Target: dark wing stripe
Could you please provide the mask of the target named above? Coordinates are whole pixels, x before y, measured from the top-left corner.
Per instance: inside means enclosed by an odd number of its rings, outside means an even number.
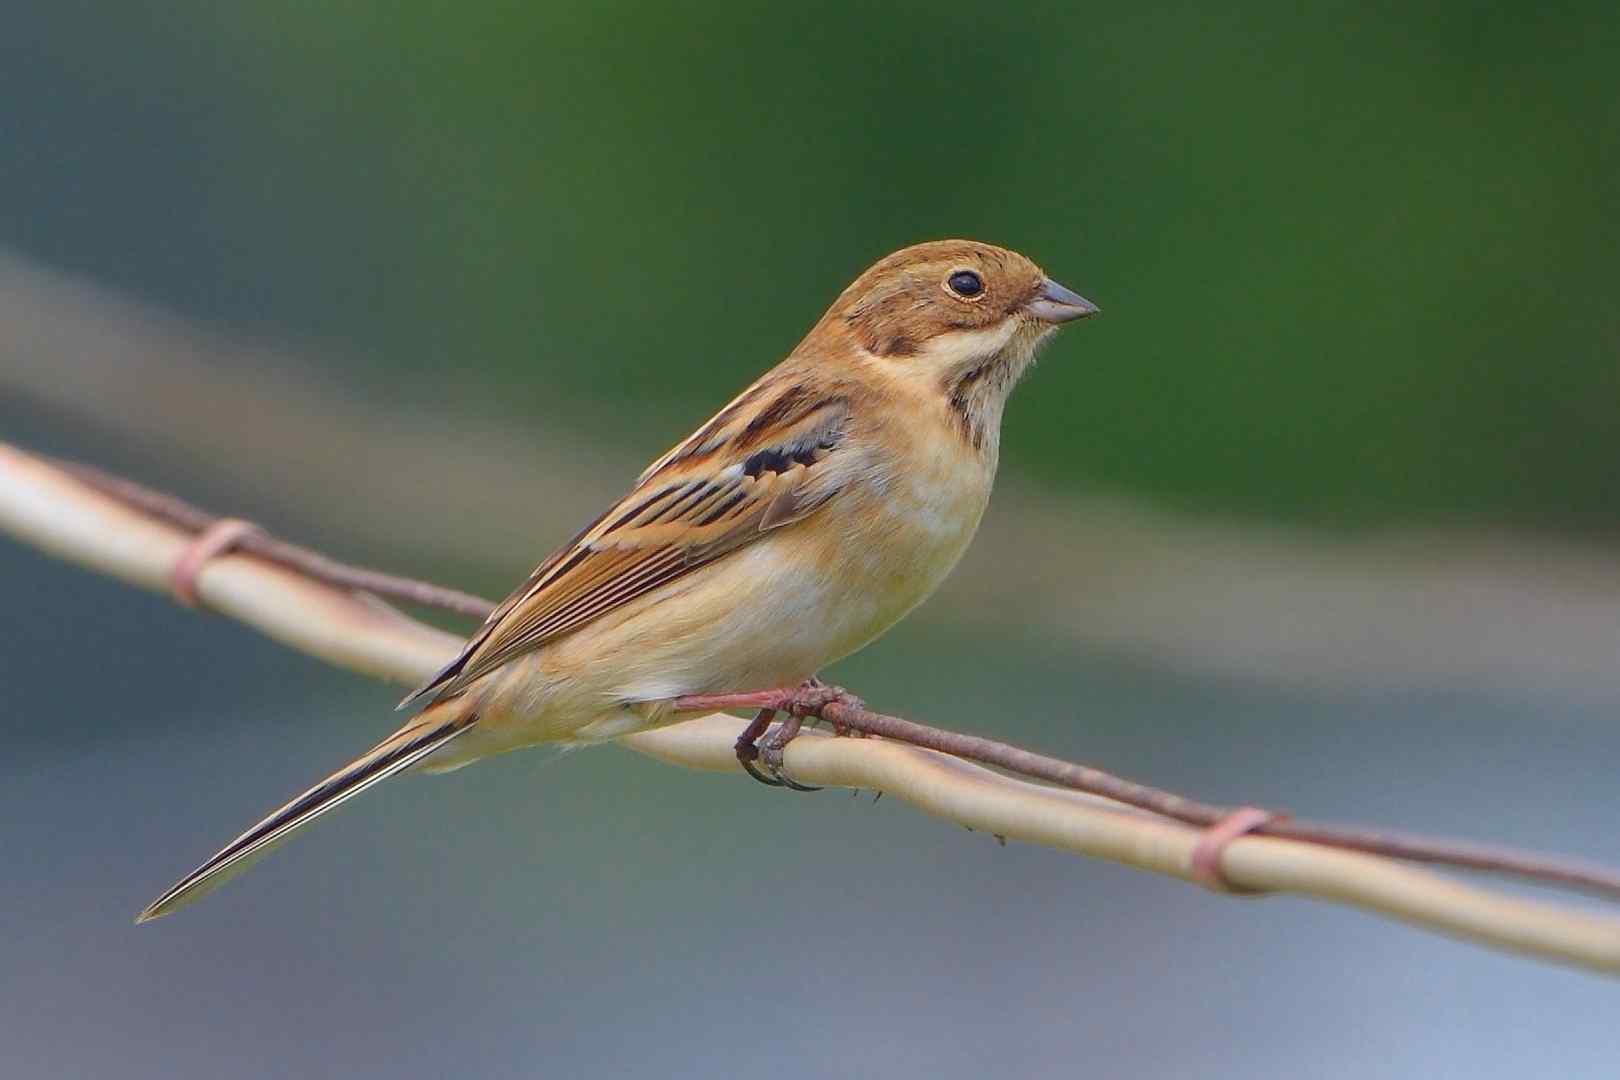
[[[700,519],[695,522],[695,527],[703,527],[713,524],[724,516],[747,497],[747,492],[738,491],[728,499],[712,509]]]
[[[778,473],[785,472],[792,460],[788,451],[776,448],[769,448],[755,452],[744,463],[744,475],[755,479],[765,472]]]
[[[682,489],[677,485],[656,492],[632,506],[605,528],[603,534],[608,535],[622,528],[634,518],[674,495]],[[694,483],[701,484],[701,480]]]
[[[807,399],[811,400],[814,407],[819,407],[826,399],[812,398],[810,389],[801,383],[791,385],[774,401],[759,412],[744,429],[737,442],[738,447],[745,447],[758,440],[764,435],[803,418],[803,411],[795,412]]]
[[[526,636],[537,640],[555,634],[560,627],[569,624],[581,610],[587,608],[598,600],[614,601],[620,597],[633,594],[643,582],[678,561],[679,549],[663,549],[623,566],[615,567],[613,572],[603,576],[571,597],[561,598],[555,609],[537,614],[535,624]]]
[[[664,549],[654,557],[646,560],[621,579],[615,579],[607,589],[591,590],[550,614],[537,628],[543,636],[552,636],[561,626],[573,623],[583,611],[593,610],[598,602],[612,606],[631,596],[646,591],[646,583],[656,578],[665,571],[679,566],[684,554],[680,548]]]
[[[618,606],[631,597],[645,594],[685,574],[689,569],[680,558],[676,558],[637,578],[633,588],[620,589],[613,593],[591,598],[592,602],[568,612],[566,618],[558,618],[545,628],[544,637],[559,636]]]
[[[514,609],[522,603],[539,594],[548,585],[582,564],[593,554],[593,548],[587,544],[576,549],[542,575],[537,575],[525,590],[521,600],[510,605]]]
[[[698,519],[715,505],[738,487],[739,480],[733,479],[723,483],[712,485],[703,493],[702,497],[685,508],[680,516],[682,521],[695,528],[702,523]]]
[[[650,525],[676,520],[686,512],[694,497],[701,497],[710,484],[708,479],[694,480],[688,486],[688,491],[679,499],[648,519],[644,524]]]

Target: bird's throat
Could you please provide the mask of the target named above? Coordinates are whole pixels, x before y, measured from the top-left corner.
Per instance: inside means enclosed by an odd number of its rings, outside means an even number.
[[[998,447],[1001,419],[1006,400],[1022,375],[1032,364],[1039,345],[1049,334],[1040,328],[1018,331],[994,352],[981,357],[948,376],[945,387],[948,404],[960,435],[977,450],[994,454]]]

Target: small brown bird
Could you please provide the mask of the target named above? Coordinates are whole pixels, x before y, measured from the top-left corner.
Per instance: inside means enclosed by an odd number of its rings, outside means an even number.
[[[987,244],[952,239],[913,246],[882,259],[848,287],[790,355],[642,473],[632,490],[549,558],[493,612],[453,661],[405,702],[431,696],[429,706],[377,746],[262,820],[156,899],[136,921],[166,915],[229,878],[308,822],[383,779],[408,769],[440,773],[512,749],[542,743],[591,743],[670,722],[679,696],[796,685],[878,637],[934,591],[966,550],[987,505],[996,469],[1003,405],[1040,345],[1058,325],[1097,313],[1093,304],[1050,279],[1023,255]]]

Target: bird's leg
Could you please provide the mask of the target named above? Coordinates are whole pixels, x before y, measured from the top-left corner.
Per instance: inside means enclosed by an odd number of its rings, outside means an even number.
[[[762,708],[739,735],[734,745],[734,750],[739,764],[751,777],[768,786],[786,786],[785,780],[768,776],[757,768],[754,763],[762,754],[758,741],[768,728],[777,711],[770,708]]]

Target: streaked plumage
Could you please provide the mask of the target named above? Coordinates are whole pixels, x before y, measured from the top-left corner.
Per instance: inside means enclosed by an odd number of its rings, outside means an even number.
[[[848,287],[791,355],[646,469],[626,495],[549,558],[473,634],[459,656],[403,704],[430,696],[430,705],[395,735],[249,830],[145,909],[141,921],[166,914],[215,886],[316,816],[373,783],[407,768],[438,772],[517,747],[547,742],[593,742],[670,721],[672,700],[680,695],[795,685],[880,635],[932,592],[966,550],[987,504],[996,468],[1002,405],[1039,345],[1057,324],[1097,310],[1014,252],[964,240],[910,247],[879,262]]]

